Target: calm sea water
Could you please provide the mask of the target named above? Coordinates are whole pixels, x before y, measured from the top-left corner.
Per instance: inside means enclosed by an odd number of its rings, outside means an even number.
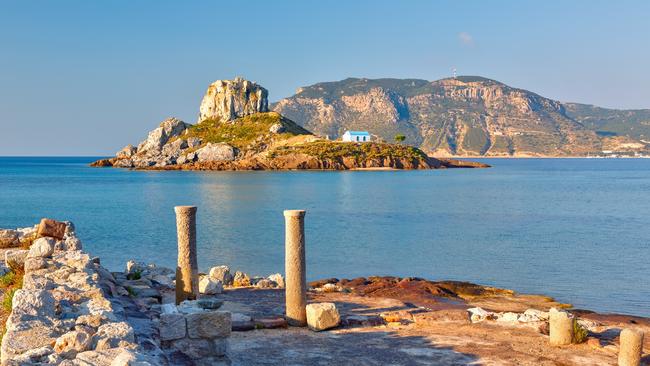
[[[378,275],[420,276],[432,279],[456,279],[509,288],[524,292],[547,294],[579,307],[602,311],[650,315],[650,160],[552,159],[483,159],[494,166],[490,169],[379,172],[147,172],[87,167],[94,158],[0,158],[0,228],[29,227],[45,217],[74,221],[86,249],[102,258],[103,264],[116,271],[130,258],[174,267],[176,256],[174,205],[198,205],[198,260],[202,271],[223,263],[252,274],[266,275],[283,271],[283,209],[306,208],[308,279]]]

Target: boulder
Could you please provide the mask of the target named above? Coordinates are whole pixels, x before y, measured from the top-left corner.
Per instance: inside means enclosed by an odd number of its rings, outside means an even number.
[[[34,290],[20,289],[15,292],[12,303],[12,309],[11,320],[13,324],[17,321],[38,320],[42,321],[54,317],[55,313],[55,299],[50,291],[42,290]]]
[[[194,148],[199,146],[202,144],[202,140],[200,138],[196,137],[189,137],[187,140],[187,147],[190,148]]]
[[[31,246],[28,253],[27,258],[47,258],[52,256],[54,249],[56,241],[54,239],[47,237],[43,237],[34,241]]]
[[[250,286],[251,282],[249,277],[246,273],[239,271],[237,271],[234,276],[233,281],[233,286],[236,287],[241,287]]]
[[[199,282],[199,290],[200,294],[209,295],[213,295],[222,293],[223,287],[221,281],[215,280],[208,276],[204,276]]]
[[[235,151],[233,147],[225,143],[208,143],[203,147],[197,150],[196,151],[197,157],[197,161],[201,162],[222,161],[231,161],[235,159]]]
[[[172,142],[165,144],[162,149],[162,154],[167,157],[177,158],[181,155],[182,151],[188,147],[186,140],[181,139],[177,139]]]
[[[82,245],[81,240],[76,237],[67,237],[65,241],[65,250],[72,251],[82,250]]]
[[[6,248],[18,246],[20,242],[19,239],[19,232],[14,230],[0,230],[0,248]]]
[[[268,277],[269,280],[274,282],[276,285],[276,287],[283,288],[285,287],[284,279],[282,275],[280,273],[276,273],[269,276]]]
[[[217,80],[209,86],[204,96],[200,106],[199,122],[209,119],[214,119],[222,121],[229,121],[243,116],[261,112],[268,112],[268,90],[255,83],[238,77],[233,80]]]
[[[320,331],[332,328],[338,326],[340,322],[340,315],[334,303],[315,303],[313,304],[308,304],[306,308],[308,326],[311,330]]]
[[[66,227],[67,227],[66,223],[46,218],[43,218],[39,224],[37,232],[38,236],[45,237],[52,237],[59,240],[63,239],[66,232]]]
[[[229,267],[224,265],[225,266],[220,266],[212,267],[209,272],[209,277],[216,280],[220,281],[224,285],[230,286],[233,282],[233,276],[231,275]]]

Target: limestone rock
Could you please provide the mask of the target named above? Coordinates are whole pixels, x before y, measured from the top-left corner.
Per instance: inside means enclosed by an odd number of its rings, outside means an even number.
[[[60,240],[63,239],[66,231],[66,227],[67,227],[66,223],[46,218],[43,218],[39,224],[37,234],[42,237],[52,237]]]
[[[236,287],[241,287],[250,286],[250,280],[249,276],[245,273],[240,271],[237,271],[234,276],[233,281],[233,286]]]
[[[66,333],[57,339],[54,346],[54,351],[57,353],[62,353],[73,357],[80,352],[87,351],[90,347],[92,343],[92,334],[87,330],[83,329],[81,330],[77,330]]]
[[[12,230],[0,230],[0,248],[5,248],[17,246],[19,243],[19,235],[18,231]]]
[[[309,328],[315,331],[320,331],[332,328],[338,326],[340,319],[339,313],[334,303],[316,303],[314,304],[308,304],[306,308],[307,318],[307,323]]]
[[[217,80],[209,86],[204,96],[200,106],[199,122],[208,119],[217,119],[223,121],[229,121],[244,116],[260,112],[268,112],[268,90],[255,83],[238,77],[233,80]]]
[[[135,341],[134,330],[127,322],[117,322],[115,323],[111,323],[105,324],[99,327],[95,336],[95,349],[100,350],[118,347],[126,347],[132,345]]]
[[[227,266],[218,266],[210,269],[209,273],[209,277],[215,280],[221,281],[223,285],[232,285],[233,281],[233,277],[230,272],[230,268]]]
[[[42,237],[33,242],[28,253],[27,258],[46,258],[51,256],[54,251],[55,241],[51,238]]]
[[[204,276],[199,282],[199,293],[206,295],[213,295],[222,293],[223,287],[221,281],[215,280],[208,276]]]
[[[279,273],[277,273],[269,276],[268,277],[269,280],[274,282],[276,285],[276,287],[283,288],[285,287],[285,284],[283,276]]]
[[[54,317],[55,313],[55,300],[51,292],[44,290],[36,290],[20,289],[15,292],[12,303],[12,309],[11,320],[13,324],[18,320],[22,321],[31,320],[42,320]]]
[[[147,153],[147,152],[151,153],[160,152],[163,147],[171,137],[177,136],[187,129],[188,125],[179,119],[174,118],[170,118],[163,121],[160,126],[149,133],[147,139],[141,143],[139,145],[137,149],[138,154]]]
[[[126,159],[130,158],[137,152],[137,148],[132,145],[129,144],[122,149],[118,152],[116,153],[116,157],[119,159]]]
[[[41,269],[46,267],[47,265],[47,261],[43,258],[40,257],[36,258],[27,258],[25,261],[24,266],[24,270],[25,272],[29,272]]]
[[[199,162],[220,161],[231,161],[235,159],[235,151],[233,147],[225,143],[208,143],[203,147],[197,150],[196,149],[197,159]]]

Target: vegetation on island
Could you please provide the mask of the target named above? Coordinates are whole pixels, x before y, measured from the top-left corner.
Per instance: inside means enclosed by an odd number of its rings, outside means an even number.
[[[182,136],[183,140],[193,137],[199,138],[205,143],[227,143],[239,149],[244,149],[255,144],[266,143],[270,142],[273,138],[279,139],[288,138],[296,135],[311,134],[310,132],[296,124],[292,121],[275,112],[268,112],[264,113],[258,113],[238,118],[232,121],[222,121],[215,119],[208,119],[201,122],[188,128],[187,133]],[[271,127],[280,123],[284,129],[280,134],[272,134],[270,131]]]
[[[399,145],[376,142],[355,143],[320,140],[301,144],[285,146],[280,146],[269,152],[268,156],[272,158],[279,156],[291,154],[303,154],[313,156],[321,159],[336,160],[348,157],[353,158],[358,161],[374,159],[384,159],[388,158],[397,159],[420,160],[426,160],[427,156],[423,151],[411,146]]]

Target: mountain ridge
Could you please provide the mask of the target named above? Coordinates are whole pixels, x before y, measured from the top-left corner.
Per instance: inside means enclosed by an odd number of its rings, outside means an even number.
[[[648,152],[649,146],[644,141],[650,141],[650,110],[617,110],[577,103],[563,103],[524,89],[509,86],[499,81],[479,76],[460,76],[436,80],[383,78],[379,79],[349,78],[339,81],[323,82],[299,88],[296,94],[272,104],[271,108],[317,134],[338,137],[347,129],[364,129],[389,142],[398,134],[405,135],[409,143],[433,155],[449,156],[582,156],[603,154],[604,150],[628,153]]]

